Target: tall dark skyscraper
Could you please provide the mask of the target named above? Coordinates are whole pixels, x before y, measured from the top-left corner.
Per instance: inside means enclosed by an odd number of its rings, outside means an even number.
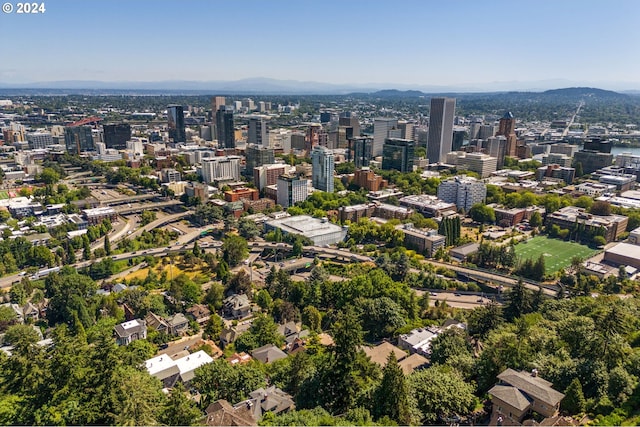
[[[95,146],[92,135],[92,131],[90,126],[74,126],[65,128],[65,144],[68,152],[72,154],[79,154],[82,152],[95,150]]]
[[[453,123],[455,108],[455,98],[439,98],[431,98],[427,155],[429,163],[445,162],[446,154],[452,151],[453,127]]]
[[[128,124],[122,124],[107,124],[103,125],[104,139],[105,144],[106,148],[117,149],[126,149],[126,142],[131,139],[131,126]]]
[[[186,136],[184,116],[184,111],[182,106],[178,105],[170,105],[167,109],[168,124],[169,134],[169,138],[176,142],[186,142]]]
[[[357,170],[363,167],[368,167],[373,156],[372,152],[373,148],[373,138],[369,137],[357,137],[350,140],[351,146],[353,150],[353,161]]]
[[[412,140],[390,138],[385,141],[383,148],[383,153],[382,170],[396,170],[404,173],[413,171],[415,142]]]
[[[233,111],[231,110],[227,110],[226,106],[222,105],[216,113],[216,125],[217,133],[218,147],[223,148],[235,148],[234,120]]]
[[[256,167],[269,164],[273,164],[275,161],[274,153],[274,149],[258,145],[248,144],[246,148],[245,154],[246,162],[246,174],[253,174],[253,169]]]
[[[507,144],[506,153],[508,156],[515,157],[516,155],[517,138],[515,132],[515,127],[516,121],[514,117],[511,112],[507,112],[499,121],[499,128],[496,136],[503,136],[507,138]]]

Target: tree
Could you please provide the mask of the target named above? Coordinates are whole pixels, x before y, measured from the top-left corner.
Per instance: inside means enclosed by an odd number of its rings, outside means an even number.
[[[366,298],[362,298],[354,302],[359,312],[360,320],[363,329],[367,331],[366,336],[368,341],[375,342],[381,339],[390,337],[399,329],[405,326],[407,313],[401,306],[390,298],[386,297],[374,298],[376,299]]]
[[[591,214],[601,216],[607,216],[611,215],[611,206],[609,202],[603,201],[597,200],[599,201],[595,201],[591,207],[590,212]]]
[[[456,415],[466,415],[473,410],[476,400],[474,394],[474,384],[466,382],[458,371],[450,367],[435,365],[435,366],[413,373],[409,378],[410,389],[417,402],[418,409],[423,413],[422,423],[433,424],[440,420],[439,424],[443,424],[444,418]]]
[[[160,423],[170,426],[186,426],[193,425],[201,415],[200,411],[195,405],[194,401],[186,397],[186,391],[182,383],[178,382],[173,388],[169,397],[159,416]]]
[[[249,251],[247,241],[240,236],[234,235],[228,235],[224,240],[222,245],[223,259],[227,262],[229,266],[234,267],[247,257]]]
[[[248,240],[252,239],[260,235],[260,232],[255,222],[251,220],[245,218],[241,218],[238,223],[238,231],[240,235],[244,238]]]
[[[495,223],[496,219],[495,213],[494,209],[489,206],[479,203],[472,206],[469,212],[469,216],[475,221],[481,223]]]
[[[530,219],[529,220],[529,225],[534,228],[539,227],[542,225],[542,217],[539,211],[534,211]]]
[[[578,378],[574,378],[568,387],[565,392],[565,398],[561,401],[561,405],[562,409],[568,412],[572,415],[578,415],[584,412],[586,408],[586,400],[584,396],[582,386]]]
[[[525,286],[521,279],[511,289],[507,294],[508,302],[505,307],[504,311],[505,317],[507,320],[511,321],[520,316],[531,312],[531,302],[532,298],[531,293]]]
[[[141,220],[141,225],[144,226],[154,221],[155,221],[157,216],[155,211],[148,210],[144,210],[141,214],[140,218]]]
[[[0,306],[0,333],[4,332],[7,328],[17,322],[17,316],[14,310],[9,306]]]
[[[83,235],[83,259],[86,260],[90,260],[91,258],[91,249],[89,240],[87,234]]]
[[[60,175],[54,169],[50,168],[44,168],[42,172],[38,177],[40,181],[47,185],[52,185],[58,182],[60,178]]]
[[[430,361],[434,364],[445,364],[454,356],[465,354],[470,354],[471,349],[468,343],[464,332],[458,328],[450,328],[437,336],[431,343],[431,352]]]
[[[104,238],[104,250],[107,256],[110,256],[111,254],[111,249],[110,240],[108,235],[105,235]]]
[[[375,410],[377,418],[385,416],[395,421],[400,425],[408,425],[412,424],[408,385],[402,370],[399,365],[394,352],[392,350],[387,359],[387,363],[383,369],[383,377],[377,392]]]
[[[238,402],[248,398],[248,393],[258,388],[266,386],[265,375],[256,363],[237,365],[231,365],[228,361],[223,358],[219,358],[208,364],[196,369],[194,378],[192,383],[194,387],[198,389],[204,397],[202,406],[205,407],[210,403],[219,399],[224,399],[230,402]]]
[[[322,315],[318,309],[313,306],[309,305],[304,308],[302,314],[302,321],[305,326],[309,327],[310,330],[317,333],[321,332],[321,327]]]
[[[497,328],[504,320],[502,316],[502,307],[493,301],[488,304],[474,309],[470,314],[467,321],[468,323],[468,331],[471,336],[478,339],[484,339],[488,336],[489,332]]]
[[[208,335],[209,339],[216,341],[219,337],[224,327],[224,323],[221,317],[217,313],[212,313],[207,322],[204,328],[204,334]]]
[[[165,398],[161,390],[161,385],[159,380],[151,376],[146,372],[130,366],[126,366],[118,369],[118,375],[115,386],[115,396],[116,400],[115,409],[115,424],[125,426],[148,425],[158,425],[158,420],[157,412]]]

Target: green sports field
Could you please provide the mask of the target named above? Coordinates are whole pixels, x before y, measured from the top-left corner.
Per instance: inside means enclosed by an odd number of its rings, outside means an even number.
[[[545,257],[545,273],[548,274],[555,272],[570,266],[572,258],[576,256],[585,259],[591,257],[598,251],[587,246],[571,242],[548,238],[544,236],[537,236],[527,241],[519,243],[515,247],[515,252],[520,260],[530,259],[537,260],[541,254]]]
[[[7,191],[5,190],[0,190],[0,199],[8,199],[9,197],[9,195]]]

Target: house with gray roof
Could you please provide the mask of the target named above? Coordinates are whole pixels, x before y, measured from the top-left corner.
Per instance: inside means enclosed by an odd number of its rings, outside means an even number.
[[[118,345],[127,345],[136,340],[141,339],[146,339],[147,335],[147,329],[145,320],[140,319],[135,319],[116,325],[114,329]]]
[[[264,363],[270,363],[287,357],[286,353],[285,353],[279,348],[272,344],[268,344],[252,351],[251,354],[252,357],[257,360]]]
[[[507,419],[509,424],[521,425],[525,419],[534,412],[546,417],[554,417],[558,414],[560,403],[565,395],[552,388],[552,383],[541,378],[535,369],[531,373],[507,369],[498,376],[499,382],[489,392],[493,405],[493,412],[492,419],[503,416],[503,420]]]

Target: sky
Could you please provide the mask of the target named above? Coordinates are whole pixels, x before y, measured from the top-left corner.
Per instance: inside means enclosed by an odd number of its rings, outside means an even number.
[[[555,79],[640,89],[640,0],[319,0],[44,0],[46,11],[42,14],[16,14],[16,0],[2,0],[13,4],[12,14],[0,13],[0,83],[21,83],[69,80],[134,81],[190,80],[199,81],[237,80],[257,77],[342,84],[391,83],[410,85],[479,85],[494,82],[511,82],[515,85]]]

